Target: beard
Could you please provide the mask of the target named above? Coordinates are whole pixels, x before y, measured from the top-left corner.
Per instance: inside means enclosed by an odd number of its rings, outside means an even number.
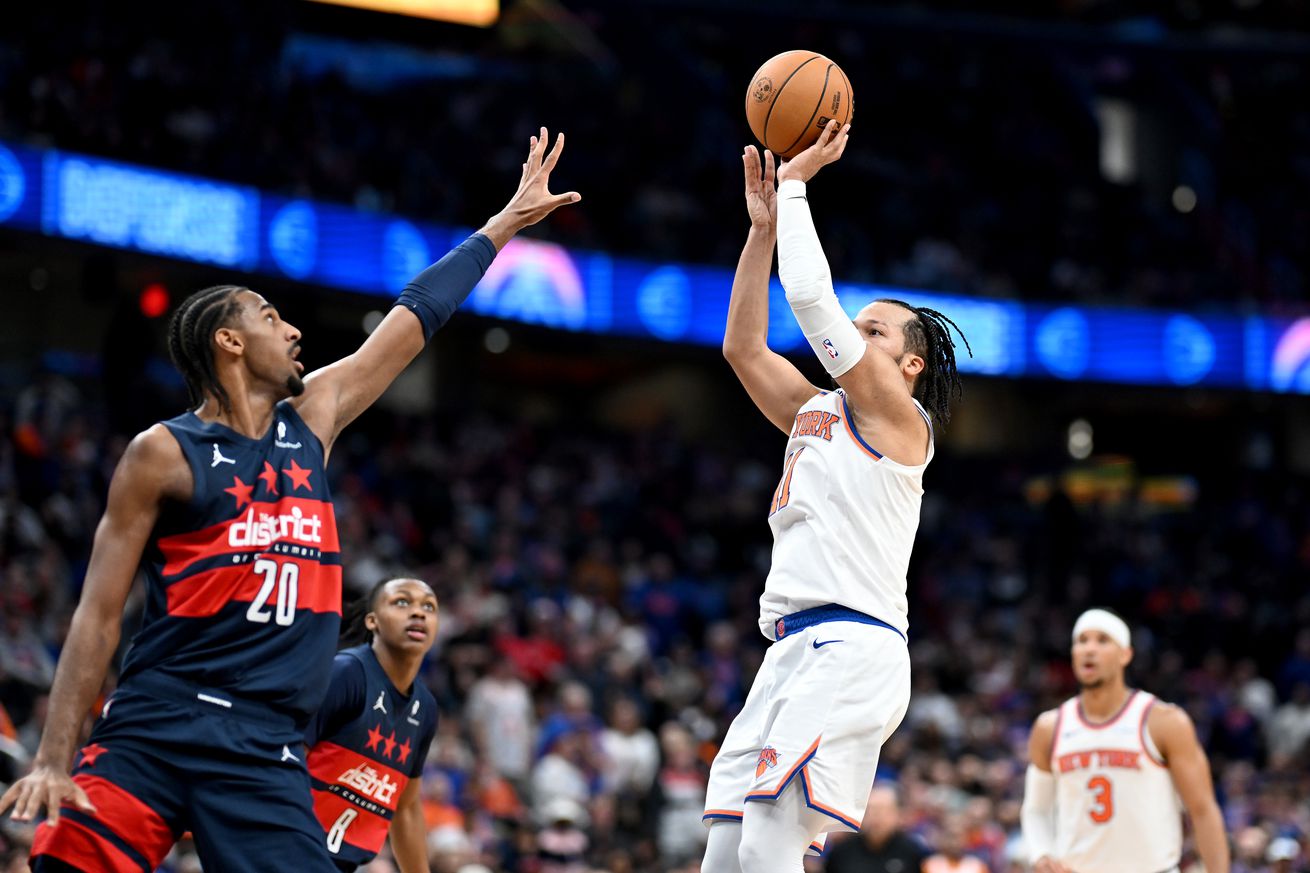
[[[293,374],[287,377],[285,386],[290,397],[299,397],[305,392],[305,384],[299,375]]]
[[[1087,681],[1080,681],[1079,684],[1081,689],[1086,690],[1093,690],[1102,687],[1107,681],[1101,677]]]

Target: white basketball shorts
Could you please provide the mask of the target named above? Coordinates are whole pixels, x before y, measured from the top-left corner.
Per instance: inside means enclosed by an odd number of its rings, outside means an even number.
[[[903,720],[910,698],[910,664],[906,642],[896,631],[880,626],[840,620],[815,624],[786,635],[769,648],[742,709],[732,723],[711,768],[703,821],[741,820],[747,803],[773,801],[790,787],[803,792],[806,805],[828,816],[828,830],[858,830],[873,782],[881,747]]]

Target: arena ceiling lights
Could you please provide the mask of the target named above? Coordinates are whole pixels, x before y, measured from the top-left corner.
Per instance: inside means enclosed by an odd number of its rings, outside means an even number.
[[[485,27],[495,24],[499,15],[499,0],[309,0],[314,2],[351,7],[399,15]]]

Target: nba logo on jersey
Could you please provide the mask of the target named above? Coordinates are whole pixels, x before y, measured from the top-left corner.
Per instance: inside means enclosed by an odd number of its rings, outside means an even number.
[[[300,441],[294,443],[286,441],[287,431],[286,423],[279,421],[277,425],[277,435],[275,441],[275,445],[280,448],[295,449],[301,448],[302,444]]]
[[[756,773],[757,778],[763,774],[767,769],[771,769],[777,766],[778,760],[778,752],[773,746],[765,746],[760,752],[757,762]]]
[[[835,359],[839,356],[839,352],[836,349],[831,339],[825,338],[822,344],[830,358]]]

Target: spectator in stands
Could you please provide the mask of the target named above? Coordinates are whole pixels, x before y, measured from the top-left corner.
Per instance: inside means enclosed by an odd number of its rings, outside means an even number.
[[[887,784],[876,784],[870,794],[859,834],[836,843],[828,852],[824,868],[827,873],[860,873],[871,870],[892,870],[919,871],[927,855],[922,846],[902,830],[900,804],[897,788]]]
[[[989,873],[989,867],[976,857],[965,854],[966,830],[965,822],[960,816],[948,816],[941,828],[937,841],[938,851],[928,857],[922,864],[922,873]]]
[[[600,746],[603,758],[603,781],[605,790],[611,793],[643,797],[651,788],[660,764],[660,751],[654,735],[642,725],[640,711],[636,702],[627,697],[620,697],[611,704],[609,726],[601,733]]]
[[[1290,700],[1275,709],[1267,728],[1270,766],[1275,769],[1289,768],[1299,759],[1304,759],[1310,737],[1310,683],[1298,682],[1292,687]]]
[[[504,657],[491,658],[488,673],[474,684],[470,692],[467,707],[467,717],[475,732],[480,753],[489,759],[497,772],[514,783],[523,784],[528,776],[533,759],[534,715],[528,687],[516,674],[514,661]]]

